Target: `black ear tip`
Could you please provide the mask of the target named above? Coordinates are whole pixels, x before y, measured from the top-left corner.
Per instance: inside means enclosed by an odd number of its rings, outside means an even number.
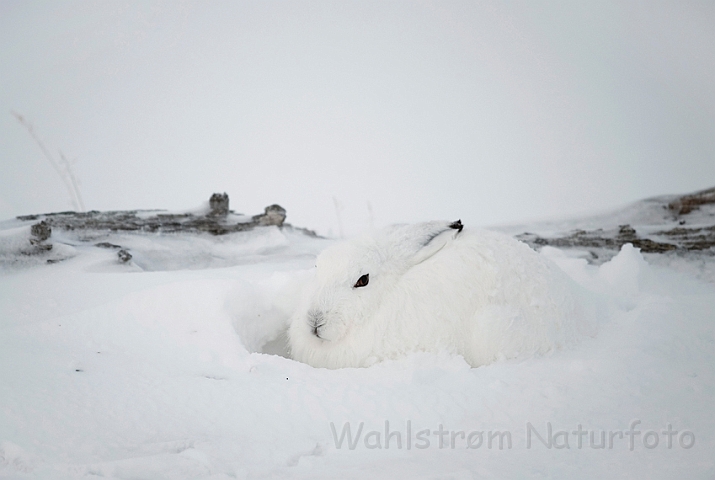
[[[463,225],[460,218],[460,220],[458,220],[449,225],[449,228],[456,229],[458,230],[458,233],[462,231],[463,227]]]

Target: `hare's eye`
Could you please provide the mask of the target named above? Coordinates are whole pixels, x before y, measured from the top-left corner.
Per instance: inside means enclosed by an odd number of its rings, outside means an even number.
[[[355,284],[354,287],[355,288],[363,287],[368,285],[369,281],[369,274],[366,274],[361,276]]]

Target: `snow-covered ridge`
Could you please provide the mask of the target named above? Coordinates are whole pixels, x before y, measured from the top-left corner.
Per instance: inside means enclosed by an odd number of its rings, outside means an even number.
[[[715,187],[685,195],[662,195],[641,200],[617,209],[598,214],[581,217],[538,222],[502,226],[498,228],[516,235],[527,230],[537,232],[545,236],[559,236],[574,230],[594,230],[598,229],[609,230],[625,225],[652,226],[660,230],[673,228],[684,225],[690,228],[715,225]]]
[[[715,269],[713,265],[715,258],[715,187],[705,190],[686,195],[665,195],[642,200],[617,210],[589,217],[540,222],[528,225],[517,225],[501,226],[496,229],[510,234],[523,241],[538,251],[544,246],[556,247],[586,259],[590,263],[599,265],[613,258],[626,243],[636,247],[653,263],[688,270],[706,281],[715,282]]]

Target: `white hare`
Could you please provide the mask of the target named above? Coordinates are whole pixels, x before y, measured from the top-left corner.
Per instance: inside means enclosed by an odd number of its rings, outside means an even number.
[[[463,230],[461,222],[434,222],[396,226],[375,235],[363,237],[329,247],[318,256],[315,274],[296,313],[291,320],[289,335],[291,356],[296,360],[318,367],[334,368],[367,366],[378,361],[419,351],[460,353],[471,366],[480,366],[499,359],[544,353],[572,342],[589,327],[588,316],[579,287],[555,265],[515,239],[495,232]]]

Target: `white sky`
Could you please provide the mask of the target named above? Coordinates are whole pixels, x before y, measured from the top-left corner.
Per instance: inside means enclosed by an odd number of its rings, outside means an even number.
[[[339,233],[334,198],[341,204],[345,234],[367,227],[372,216],[376,225],[405,221],[460,218],[468,225],[506,223],[602,210],[656,194],[687,192],[715,185],[715,3],[678,1],[506,2],[449,1],[227,2],[83,2],[0,0],[0,217],[72,209],[70,198],[60,177],[10,111],[24,114],[53,153],[60,150],[71,159],[87,209],[193,208],[216,192],[228,192],[235,211],[252,214],[275,202],[288,209],[288,222],[327,233]]]

